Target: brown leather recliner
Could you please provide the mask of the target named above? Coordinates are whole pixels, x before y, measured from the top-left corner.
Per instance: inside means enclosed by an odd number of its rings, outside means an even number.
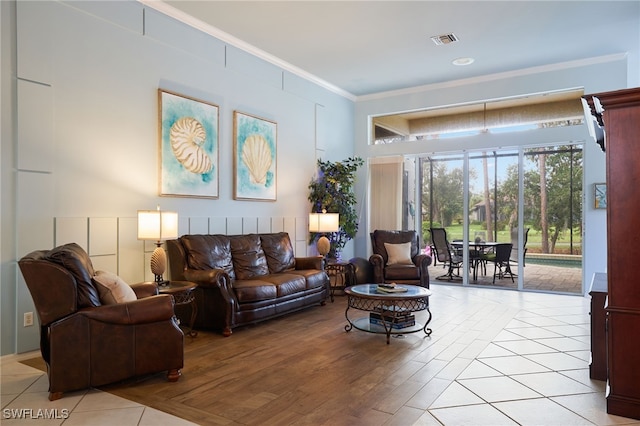
[[[373,268],[373,283],[387,283],[410,284],[429,288],[429,278],[428,267],[431,263],[431,257],[420,253],[419,234],[415,231],[376,230],[370,234],[373,254],[369,257],[369,261]],[[385,247],[385,243],[392,245]]]
[[[51,250],[35,251],[23,257],[18,263],[35,305],[40,323],[40,345],[42,356],[46,363],[49,382],[49,400],[61,399],[63,392],[99,386],[117,382],[131,377],[165,371],[169,381],[178,381],[183,365],[184,336],[177,323],[174,313],[174,301],[170,295],[159,295],[155,283],[135,284],[131,286],[138,297],[135,301],[106,305],[101,304],[98,292],[92,280],[95,272],[88,254],[74,242]]]

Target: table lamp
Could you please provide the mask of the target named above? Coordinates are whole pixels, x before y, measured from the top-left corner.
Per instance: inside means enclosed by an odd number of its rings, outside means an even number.
[[[178,237],[178,212],[162,211],[158,206],[157,210],[138,210],[138,239],[141,240],[155,241],[157,247],[152,254],[150,264],[151,270],[155,277],[155,281],[160,287],[169,283],[162,278],[165,271],[167,262],[165,251],[162,247],[163,241]]]
[[[326,209],[321,213],[309,213],[309,231],[317,233],[330,233],[339,231],[339,213],[326,213]],[[316,245],[318,253],[325,257],[330,250],[330,240],[323,234],[317,241]]]

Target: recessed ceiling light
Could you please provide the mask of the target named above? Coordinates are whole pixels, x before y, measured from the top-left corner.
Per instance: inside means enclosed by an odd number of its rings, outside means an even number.
[[[453,65],[460,66],[464,66],[472,64],[474,62],[474,58],[468,57],[463,57],[455,59],[452,62]]]

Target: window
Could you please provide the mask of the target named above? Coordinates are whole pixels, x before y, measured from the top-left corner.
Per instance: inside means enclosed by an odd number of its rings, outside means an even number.
[[[496,100],[479,103],[379,116],[372,119],[372,144],[384,144],[425,140],[457,138],[484,133],[500,133],[525,131],[538,128],[580,125],[583,123],[584,113],[580,97],[583,92],[574,90],[509,99]]]

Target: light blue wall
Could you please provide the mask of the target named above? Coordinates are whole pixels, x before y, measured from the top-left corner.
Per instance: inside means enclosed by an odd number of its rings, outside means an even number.
[[[585,141],[584,162],[584,250],[583,275],[584,287],[587,292],[592,273],[606,271],[606,211],[593,209],[593,183],[605,182],[605,155],[589,137],[585,126],[545,129],[508,135],[481,134],[477,136],[440,141],[436,140],[373,146],[368,144],[370,124],[370,117],[398,112],[477,102],[494,99],[576,88],[583,88],[585,94],[628,88],[630,84],[637,84],[638,69],[636,59],[634,69],[630,69],[627,55],[615,55],[607,58],[598,58],[502,75],[494,75],[486,78],[442,84],[413,89],[409,91],[383,94],[358,99],[356,106],[355,129],[355,154],[367,159],[382,156],[405,155],[417,155],[425,153],[446,152],[502,147],[514,147],[526,145]],[[362,225],[354,242],[356,255],[366,257],[370,254],[367,224],[367,218],[362,217]],[[366,170],[362,170],[359,175],[357,191],[366,195]],[[367,197],[358,198],[366,205]],[[367,208],[361,208],[365,215]]]
[[[77,239],[87,247],[95,264],[112,267],[131,281],[147,277],[149,248],[135,239],[135,211],[157,206],[180,212],[180,233],[216,230],[283,229],[296,233],[296,249],[304,242],[304,218],[308,211],[307,186],[314,172],[317,156],[336,161],[355,154],[364,158],[461,149],[471,146],[507,146],[527,142],[502,139],[464,140],[444,146],[436,144],[384,147],[372,147],[367,145],[368,117],[373,115],[582,86],[587,93],[617,89],[639,84],[638,54],[624,58],[497,76],[485,81],[454,82],[404,92],[361,98],[355,103],[133,1],[111,2],[0,1],[1,93],[2,131],[0,173],[1,201],[0,222],[1,355],[38,348],[38,327],[22,328],[22,314],[34,307],[17,271],[16,260],[29,251]],[[157,88],[163,88],[214,103],[220,107],[220,184],[218,200],[158,197],[157,126]],[[278,199],[275,203],[232,200],[232,116],[234,109],[278,122]],[[585,190],[585,276],[605,268],[605,212],[590,209],[592,194]],[[354,244],[348,245],[343,257],[367,256],[366,201],[366,169],[361,170],[357,185],[363,226]],[[587,142],[585,188],[604,180],[604,155]],[[534,136],[531,142],[585,140],[587,131],[577,128],[573,134],[560,130]]]
[[[317,156],[336,161],[353,155],[353,102],[134,1],[102,2],[0,2],[2,13],[2,264],[2,354],[27,351],[38,348],[38,327],[22,327],[23,313],[34,310],[30,296],[16,267],[16,259],[31,251],[77,240],[90,254],[95,266],[112,269],[130,282],[147,279],[149,249],[135,235],[135,217],[137,209],[153,209],[159,203],[164,210],[177,210],[180,216],[180,233],[218,231],[245,232],[283,229],[295,234],[296,255],[306,251],[307,186],[315,172]],[[219,196],[217,200],[158,196],[158,87],[219,105]],[[277,202],[233,201],[233,114],[236,110],[277,122]]]
[[[15,115],[13,109],[15,94],[13,65],[15,54],[15,38],[10,35],[15,32],[15,23],[12,18],[15,12],[15,3],[0,2],[0,127],[0,277],[0,354],[11,353],[13,349],[16,334],[14,318],[16,314],[15,237],[15,217],[14,213],[15,199],[15,182],[13,170],[14,166],[13,160],[14,156],[13,142],[15,133],[13,124]]]

